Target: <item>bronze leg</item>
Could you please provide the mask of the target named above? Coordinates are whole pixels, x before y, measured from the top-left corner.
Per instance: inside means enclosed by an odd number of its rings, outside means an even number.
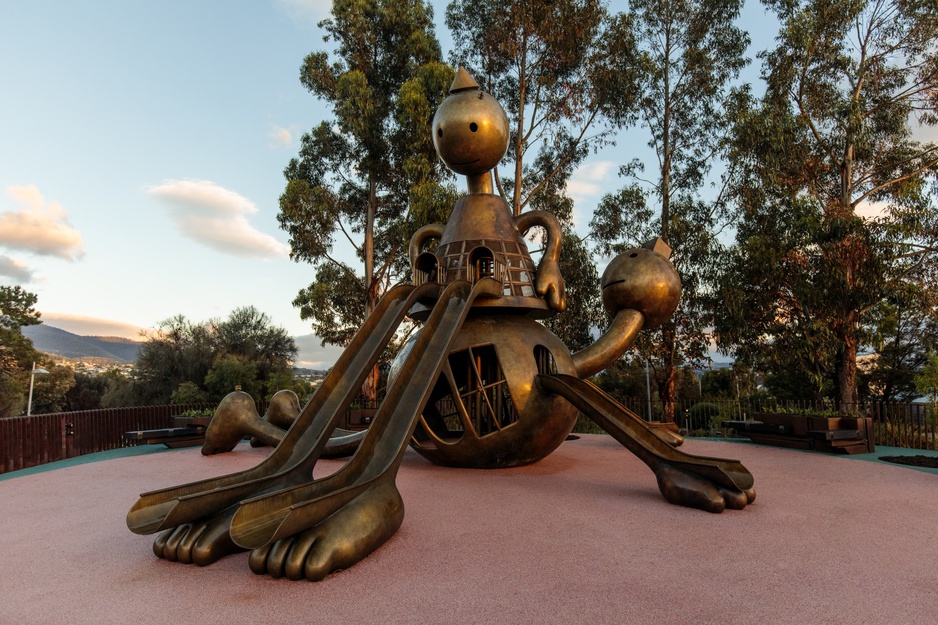
[[[754,480],[750,472],[738,461],[694,456],[675,449],[660,438],[640,419],[592,384],[569,375],[538,375],[537,382],[545,391],[559,394],[576,406],[648,465],[656,475],[660,491],[669,503],[702,509],[711,512],[722,512],[725,508],[741,509],[755,500]]]

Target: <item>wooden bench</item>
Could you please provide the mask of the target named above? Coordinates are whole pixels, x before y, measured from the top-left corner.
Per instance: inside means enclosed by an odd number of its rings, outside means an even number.
[[[163,444],[170,448],[178,448],[196,446],[201,446],[205,439],[205,431],[212,417],[191,417],[175,416],[171,418],[172,427],[159,429],[132,431],[125,432],[124,437],[127,442],[139,445],[146,444]]]
[[[723,421],[723,427],[730,428],[755,443],[790,448],[825,452],[850,454],[871,453],[875,451],[871,418],[836,417],[813,417],[804,415],[775,413],[755,413],[753,421]]]

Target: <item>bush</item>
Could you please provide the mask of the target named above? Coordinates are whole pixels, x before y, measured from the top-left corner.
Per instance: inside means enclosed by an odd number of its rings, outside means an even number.
[[[171,404],[191,404],[204,403],[208,401],[208,394],[192,382],[187,381],[180,384],[171,396]]]
[[[582,434],[608,434],[602,428],[593,421],[581,413],[579,415],[572,431],[573,433]]]
[[[720,406],[714,403],[706,402],[698,402],[689,409],[688,415],[689,423],[686,427],[692,435],[711,435],[721,430],[722,420]]]

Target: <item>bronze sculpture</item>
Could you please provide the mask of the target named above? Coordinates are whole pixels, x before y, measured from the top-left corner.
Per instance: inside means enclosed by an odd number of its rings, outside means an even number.
[[[450,466],[505,467],[536,462],[558,447],[570,433],[579,410],[588,415],[653,469],[661,491],[669,502],[716,512],[742,508],[755,499],[752,475],[737,461],[690,456],[673,448],[680,440],[655,430],[583,379],[608,366],[629,348],[642,328],[661,324],[672,314],[680,296],[680,282],[661,241],[628,251],[612,261],[603,276],[603,301],[614,322],[593,346],[574,354],[533,318],[565,309],[565,296],[558,264],[560,227],[551,215],[534,211],[513,217],[502,197],[493,194],[491,171],[507,150],[508,124],[502,107],[461,69],[433,121],[434,144],[448,167],[467,177],[469,193],[459,201],[448,224],[421,227],[409,245],[415,281],[390,289],[353,339],[323,383],[266,459],[248,471],[144,494],[127,515],[128,528],[137,533],[163,532],[154,543],[154,552],[163,559],[205,565],[235,551],[251,549],[250,567],[255,573],[316,580],[358,562],[390,538],[403,522],[403,504],[394,481],[407,444],[432,461]],[[386,397],[367,432],[351,443],[358,447],[349,462],[333,475],[313,480],[311,470],[328,446],[336,424],[405,315],[424,321],[421,331],[400,351],[393,364]],[[547,230],[547,248],[536,272],[522,235],[535,224]],[[439,241],[435,252],[423,249],[433,238]]]

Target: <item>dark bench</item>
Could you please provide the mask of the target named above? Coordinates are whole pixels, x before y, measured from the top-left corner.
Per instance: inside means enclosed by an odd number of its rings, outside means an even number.
[[[847,454],[872,453],[875,449],[873,441],[872,420],[868,418],[834,417],[812,417],[803,415],[772,413],[756,413],[753,421],[726,421],[722,423],[723,427],[730,428],[755,443],[789,448]]]
[[[196,446],[201,446],[205,439],[205,431],[212,417],[193,417],[173,416],[172,421],[172,427],[158,429],[131,431],[125,432],[124,437],[127,442],[139,445],[146,444],[163,444],[170,448],[176,448]]]

